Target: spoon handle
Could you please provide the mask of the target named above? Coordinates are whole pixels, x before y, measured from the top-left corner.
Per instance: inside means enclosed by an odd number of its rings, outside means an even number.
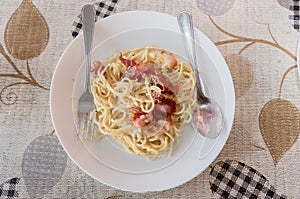
[[[194,30],[193,27],[192,18],[190,14],[186,11],[181,11],[178,16],[177,18],[181,32],[185,35],[186,49],[186,53],[187,51],[188,58],[194,70],[194,71],[196,78],[197,99],[200,104],[209,102],[209,100],[206,96],[204,92],[205,92],[203,86],[203,81],[200,76],[197,68],[198,68],[197,60],[195,50]]]
[[[84,45],[85,52],[85,56],[86,62],[85,60],[86,68],[86,76],[85,89],[90,92],[90,74],[91,60],[91,56],[90,54],[92,46],[93,40],[94,29],[95,19],[95,11],[94,6],[90,4],[85,4],[87,5],[83,6],[81,13],[83,27]]]

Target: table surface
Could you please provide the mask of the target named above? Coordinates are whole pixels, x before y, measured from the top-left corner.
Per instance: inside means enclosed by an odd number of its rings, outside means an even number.
[[[1,0],[0,13],[0,186],[0,198],[172,198],[300,198],[300,143],[299,136],[300,128],[299,99],[300,83],[297,67],[296,55],[299,32],[299,1],[285,0],[262,1],[215,0],[211,1],[199,0],[149,0],[145,1],[129,0],[107,0],[103,1],[69,0]],[[94,3],[98,11],[98,19],[117,13],[130,10],[148,10],[161,12],[176,16],[182,10],[188,10],[193,14],[194,25],[212,40],[225,58],[233,78],[236,94],[236,109],[234,122],[230,136],[223,150],[213,163],[202,173],[190,181],[178,187],[161,192],[141,193],[127,192],[113,188],[98,182],[86,174],[69,159],[59,142],[51,122],[49,103],[49,90],[54,69],[60,57],[67,46],[77,34],[80,29],[78,16],[84,3]]]

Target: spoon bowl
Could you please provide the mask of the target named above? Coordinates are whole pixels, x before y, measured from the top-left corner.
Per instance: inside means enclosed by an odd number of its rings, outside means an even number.
[[[185,40],[185,46],[189,61],[194,71],[196,79],[196,95],[197,105],[195,110],[193,114],[192,123],[193,128],[197,130],[202,136],[209,138],[214,138],[218,137],[220,133],[223,128],[224,120],[222,112],[220,106],[211,98],[209,98],[205,92],[203,77],[199,74],[197,61],[195,49],[195,45],[194,32],[191,14],[186,11],[181,11],[177,17],[177,20],[181,31],[184,36]]]

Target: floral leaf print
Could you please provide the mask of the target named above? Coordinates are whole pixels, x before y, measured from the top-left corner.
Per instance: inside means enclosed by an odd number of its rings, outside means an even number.
[[[39,54],[43,52],[45,48],[48,43],[49,37],[49,31],[48,26],[44,18],[36,7],[31,0],[23,0],[19,7],[17,9],[12,15],[7,24],[5,31],[4,37],[6,48],[11,55],[16,58],[22,60],[28,60],[38,56]]]
[[[224,57],[230,70],[234,83],[235,90],[235,94],[237,99],[239,98],[250,88],[253,81],[253,74],[252,67],[248,59],[240,54],[229,54],[231,55],[227,55]]]
[[[202,12],[207,15],[212,16],[218,16],[223,14],[227,12],[233,7],[234,1],[235,0],[213,0],[209,1],[205,0],[196,0],[197,6],[200,10]]]
[[[0,77],[8,78],[14,81],[7,84],[0,90],[0,100],[3,104],[7,105],[11,105],[15,103],[18,99],[18,95],[14,91],[9,89],[18,85],[30,85],[38,87],[45,90],[49,89],[38,83],[38,82],[34,77],[31,71],[30,62],[29,64],[30,59],[37,57],[41,53],[43,52],[49,40],[49,29],[47,24],[44,18],[36,7],[31,0],[23,0],[20,5],[12,15],[9,20],[6,26],[4,36],[6,51],[0,42],[0,53],[7,62],[7,64],[15,71],[11,73],[1,73]],[[10,56],[11,55],[16,58],[21,60],[25,60],[27,74],[18,67]]]
[[[66,167],[67,161],[67,155],[58,140],[56,136],[45,135],[38,137],[29,144],[26,149],[23,156],[22,167],[22,172],[26,187],[30,197],[35,198],[41,198],[59,181],[63,174]]]
[[[300,115],[298,110],[296,106],[289,101],[284,99],[279,98],[275,98],[266,103],[262,109],[259,116],[259,127],[264,140],[269,149],[275,165],[277,165],[279,161],[286,151],[288,151],[296,141],[299,135],[300,131]]]

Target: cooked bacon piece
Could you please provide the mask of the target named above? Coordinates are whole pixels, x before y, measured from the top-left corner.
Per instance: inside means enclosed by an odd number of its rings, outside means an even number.
[[[150,114],[143,112],[140,108],[132,107],[131,110],[133,110],[134,113],[132,119],[133,117],[133,122],[135,126],[140,127],[144,127],[143,129],[143,133],[148,137],[156,135],[156,133],[160,132],[161,128],[161,127],[157,121],[159,120],[155,120],[152,116],[154,114],[150,113]],[[165,119],[164,117],[163,119]]]
[[[126,77],[127,78],[131,79],[132,80],[138,79],[136,80],[140,81],[142,78],[142,74],[137,70],[136,66],[132,66],[134,67],[130,67],[122,76],[121,79]]]
[[[121,62],[125,65],[130,67],[135,66],[138,64],[133,60],[130,60],[123,57],[122,58],[122,54],[120,54],[119,58]]]
[[[169,118],[165,119],[162,121],[152,123],[147,126],[143,129],[143,133],[148,137],[152,136],[156,136],[157,134],[162,133],[165,131],[169,131],[174,124],[171,120],[170,116]]]
[[[139,116],[143,115],[147,114],[140,109],[135,107],[131,107],[131,109],[133,112],[133,120],[136,120],[134,119],[141,117]]]
[[[178,85],[174,85],[168,82],[164,75],[160,72],[162,71],[158,69],[155,69],[155,74],[151,76],[150,83],[157,86],[161,89],[163,94],[168,94],[172,95],[178,93],[179,89],[179,83]]]
[[[174,94],[178,92],[179,88],[179,85],[174,85],[169,82],[168,81],[160,69],[154,67],[153,63],[148,62],[140,64],[135,63],[129,67],[127,71],[123,74],[121,78],[126,77],[130,79],[136,79],[139,81],[146,77],[150,77],[150,84],[159,87],[161,90],[161,94],[155,91],[152,91],[151,94],[155,101],[154,110],[150,113],[144,113],[141,109],[133,107],[131,108],[133,111],[133,117],[132,117],[134,125],[140,127],[144,127],[143,130],[146,136],[151,136],[155,135],[160,132],[162,128],[167,131],[171,129],[172,125],[175,125],[172,121],[171,116],[176,110],[176,100],[172,99]],[[170,66],[178,64],[173,62]],[[127,63],[127,65],[131,65],[133,63]],[[161,126],[161,122],[166,122],[162,124]]]
[[[167,118],[166,122],[167,120],[167,122],[164,127],[164,130],[167,131],[171,130],[171,128],[174,124],[171,119],[170,117],[168,118]]]
[[[152,63],[143,63],[135,66],[130,67],[122,76],[122,78],[126,77],[133,80],[136,79],[139,81],[143,78],[150,75],[154,73],[154,67]]]
[[[169,118],[171,122],[170,114],[171,116],[176,110],[176,102],[172,99],[165,97],[154,91],[152,91],[151,94],[152,96],[155,100],[155,104],[154,108],[153,113],[154,120],[162,120],[160,119],[166,120],[166,118]]]
[[[140,118],[141,119],[147,124],[151,122],[151,118],[149,114],[144,114],[146,115],[141,115]]]
[[[143,127],[147,124],[142,120],[143,119],[137,118],[133,121],[135,126],[139,127]]]
[[[141,78],[149,77],[150,75],[150,83],[157,86],[161,89],[163,94],[168,94],[172,95],[178,93],[179,87],[179,85],[173,85],[167,81],[165,77],[162,73],[160,69],[156,69],[153,64],[149,62],[140,64],[138,64],[135,62],[133,60],[129,60],[125,59],[120,56],[120,60],[130,66],[126,72],[122,75],[121,79],[126,77],[127,78],[140,81],[143,79]],[[130,62],[133,61],[134,63]]]
[[[132,118],[135,125],[135,126],[142,127],[143,127],[151,122],[151,116],[147,113],[143,112],[141,109],[134,107],[132,107],[131,110],[133,110],[134,114],[133,112],[133,116]]]
[[[167,114],[171,114],[175,112],[176,110],[176,102],[172,99],[165,97],[161,95],[155,91],[152,91],[151,94],[152,96],[155,100],[155,106],[154,110],[155,109],[157,105],[158,106],[157,109],[159,110],[163,110],[160,112],[166,112]],[[163,105],[166,107],[162,108],[158,105]]]
[[[158,134],[161,130],[161,126],[157,124],[152,124],[148,126],[146,127],[148,128],[143,129],[143,133],[148,137],[154,136]]]
[[[172,114],[176,111],[176,102],[170,99],[166,100],[163,102],[165,103],[155,104],[155,112],[157,112],[159,114],[166,114],[168,116]]]
[[[177,65],[177,61],[171,54],[164,52],[162,53],[164,61],[166,64],[168,66],[172,68],[173,68]]]
[[[139,114],[145,114],[145,112],[144,112],[140,109],[135,107],[131,107],[131,109],[134,113]]]
[[[169,67],[166,68],[167,73],[170,73],[174,71],[174,69]]]
[[[104,68],[104,66],[102,62],[95,60],[94,60],[91,65],[90,72],[94,72],[95,74],[96,76],[97,74],[97,73],[102,71]]]
[[[157,103],[161,103],[163,99],[163,96],[156,92],[157,91],[152,91],[151,94],[151,96],[155,99]]]
[[[159,69],[156,69],[155,72],[154,76],[153,74],[151,78],[155,81],[153,82],[156,82],[156,84],[160,84],[166,86],[169,84],[164,76]]]
[[[143,63],[138,65],[137,68],[137,70],[145,76],[153,74],[155,69],[152,63],[148,62],[147,63]]]

